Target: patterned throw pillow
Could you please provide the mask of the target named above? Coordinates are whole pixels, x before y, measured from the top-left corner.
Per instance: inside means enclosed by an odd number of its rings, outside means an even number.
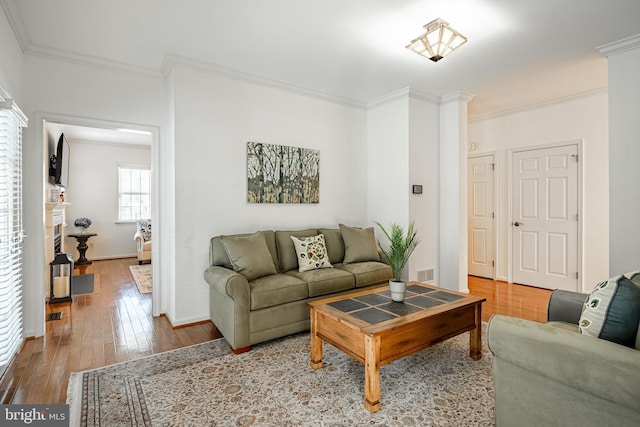
[[[138,220],[138,227],[141,234],[144,240],[145,241],[149,241],[151,238],[151,220],[149,219],[140,219],[142,220]]]
[[[298,259],[299,272],[309,271],[314,269],[329,268],[333,267],[329,260],[323,234],[320,234],[316,236],[301,238],[290,236],[294,244]]]
[[[589,295],[583,308],[579,323],[580,333],[618,343],[633,348],[635,344],[640,318],[640,286],[630,279],[636,279],[639,272],[634,272],[612,278],[607,281],[598,284]]]

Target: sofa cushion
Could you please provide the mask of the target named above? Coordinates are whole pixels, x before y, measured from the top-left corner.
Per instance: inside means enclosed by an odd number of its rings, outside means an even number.
[[[587,298],[580,318],[579,325],[580,333],[608,340],[635,349],[640,319],[640,287],[627,277],[633,277],[636,272],[614,277],[597,285]]]
[[[317,269],[326,268],[332,268],[332,265],[329,260],[325,243],[324,237],[321,233],[318,236],[299,238],[291,236],[297,254],[298,262],[298,271],[301,272]]]
[[[342,270],[332,268],[330,269],[317,269],[304,272],[292,271],[287,272],[286,274],[297,278],[306,282],[308,286],[308,291],[309,297],[314,297],[351,289],[354,289],[355,285],[354,275]]]
[[[289,231],[276,231],[275,236],[278,254],[279,262],[278,268],[281,273],[298,268],[298,259],[294,245],[290,237],[292,236],[300,238],[314,236],[318,234],[317,229],[305,229],[307,230]]]
[[[256,233],[246,233],[240,234],[226,236],[222,235],[211,238],[210,245],[210,266],[222,266],[233,270],[233,266],[227,255],[226,251],[222,243],[222,238],[227,237],[238,237],[249,236]],[[271,229],[257,232],[264,235],[266,242],[275,265],[278,265],[277,249],[275,239],[275,234]]]
[[[384,283],[393,278],[393,273],[390,266],[381,262],[371,261],[364,262],[347,264],[337,264],[333,267],[344,270],[354,275],[355,279],[355,287],[361,287],[375,284]]]
[[[366,261],[380,261],[380,257],[378,251],[374,231],[372,227],[366,228],[356,228],[347,226],[343,224],[338,224],[342,233],[345,246],[345,251],[344,264]]]
[[[328,252],[329,260],[332,264],[341,263],[343,262],[345,253],[345,248],[341,230],[339,229],[328,229],[322,228],[317,231],[324,235],[325,243]]]
[[[292,276],[281,274],[274,274],[259,278],[249,282],[250,290],[250,310],[256,310],[283,304],[290,302],[302,300],[308,298],[308,292],[307,283]]]
[[[248,236],[225,236],[221,238],[222,244],[233,267],[233,270],[243,275],[250,281],[268,275],[276,274],[277,272],[263,234],[258,232]]]

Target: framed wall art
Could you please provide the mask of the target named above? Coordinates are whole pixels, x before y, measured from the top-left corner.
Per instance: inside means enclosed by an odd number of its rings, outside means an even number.
[[[319,166],[320,154],[319,150],[296,147],[255,142],[247,142],[247,203],[284,203],[307,204],[319,203]]]

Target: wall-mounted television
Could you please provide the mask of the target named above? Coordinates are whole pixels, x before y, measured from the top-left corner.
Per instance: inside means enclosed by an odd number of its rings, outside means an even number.
[[[63,132],[59,138],[56,147],[56,153],[51,155],[49,161],[49,174],[53,179],[54,184],[62,186],[66,188],[68,186],[69,174],[69,159],[70,151],[69,144]]]

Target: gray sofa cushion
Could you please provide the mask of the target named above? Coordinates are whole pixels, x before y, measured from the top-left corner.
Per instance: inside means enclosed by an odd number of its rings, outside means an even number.
[[[308,298],[308,288],[305,282],[289,275],[281,274],[273,274],[273,275],[262,277],[249,282],[250,290],[250,310],[256,310],[283,304],[294,301],[302,300]]]
[[[342,233],[340,229],[330,229],[322,228],[317,231],[324,235],[326,247],[331,264],[342,263],[344,258],[345,252],[344,239],[343,241]]]
[[[244,233],[228,236],[221,235],[211,238],[210,251],[210,265],[214,266],[222,266],[233,270],[233,265],[229,259],[222,243],[222,238],[227,237],[240,237],[249,236],[257,233]],[[264,235],[266,243],[275,265],[278,265],[277,249],[275,239],[275,233],[270,230],[266,230],[257,232]]]
[[[279,261],[278,267],[280,272],[283,273],[293,269],[298,270],[298,261],[295,247],[290,237],[292,236],[297,237],[308,237],[318,235],[318,229],[305,229],[307,230],[287,231],[275,231],[275,237]]]
[[[297,278],[306,282],[308,286],[308,291],[309,297],[319,296],[346,290],[350,289],[354,289],[355,285],[354,276],[345,271],[333,268],[327,269],[320,269],[301,272],[294,270],[287,272],[286,274]]]
[[[233,267],[233,270],[243,275],[250,281],[265,276],[278,273],[266,243],[264,234],[259,232],[248,236],[226,236],[221,238],[222,244]]]
[[[394,276],[390,266],[381,262],[371,261],[366,262],[363,262],[347,264],[340,264],[334,265],[335,268],[344,270],[354,275],[355,279],[355,287],[361,287],[383,282],[389,280]]]
[[[373,228],[356,228],[347,226],[343,224],[338,224],[342,233],[345,246],[345,251],[344,264],[366,261],[380,261],[377,245]]]

